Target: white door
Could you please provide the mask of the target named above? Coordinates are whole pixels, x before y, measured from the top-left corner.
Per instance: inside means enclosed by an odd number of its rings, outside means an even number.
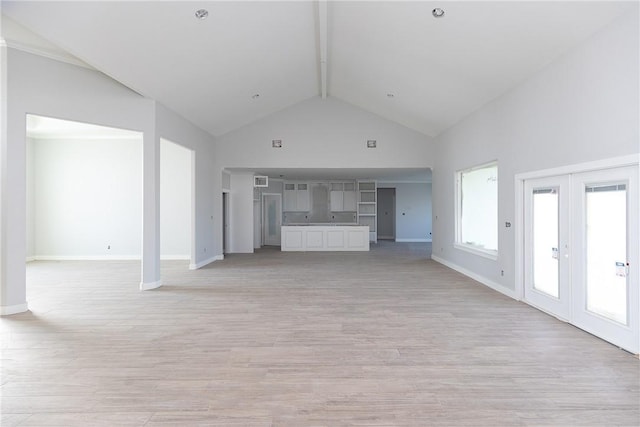
[[[572,302],[573,324],[635,354],[640,350],[639,288],[638,267],[639,254],[638,249],[638,166],[578,174],[573,176],[574,238],[574,258],[581,261],[573,263],[572,271],[574,295]]]
[[[603,339],[636,354],[640,352],[640,299],[638,265],[639,256],[638,241],[638,167],[634,166],[537,179],[525,180],[524,221],[524,296],[527,302]]]
[[[263,194],[263,244],[269,246],[281,246],[281,241],[282,208],[282,199],[280,194]]]
[[[524,205],[525,227],[525,290],[525,299],[531,304],[565,321],[570,319],[570,262],[569,239],[570,225],[569,220],[571,195],[570,186],[570,176],[561,176],[529,180],[525,181],[525,201]]]

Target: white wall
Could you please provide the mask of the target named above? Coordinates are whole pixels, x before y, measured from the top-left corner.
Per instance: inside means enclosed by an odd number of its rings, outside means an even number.
[[[434,165],[434,150],[431,138],[391,121],[334,98],[323,99],[314,97],[222,136],[217,139],[216,163],[218,171],[227,168],[246,168],[254,170],[266,168],[428,168]],[[240,219],[232,214],[234,223],[232,229],[252,230],[254,225],[244,213]],[[366,142],[369,138],[377,140],[377,149],[366,149]],[[282,140],[283,148],[273,149],[270,142],[274,139]],[[247,249],[246,242],[241,245],[243,251]],[[239,251],[232,244],[233,252]],[[236,200],[237,194],[232,199],[232,203]]]
[[[136,140],[33,140],[33,192],[33,213],[35,247],[33,255],[39,259],[83,259],[90,258],[141,259],[142,184],[142,135]]]
[[[616,21],[579,46],[546,67],[520,86],[481,109],[437,138],[437,162],[433,172],[433,195],[434,217],[433,255],[467,270],[508,291],[515,288],[514,270],[515,228],[505,228],[505,221],[515,222],[514,175],[519,173],[637,153],[639,137],[639,53],[638,13],[632,13]],[[497,261],[484,258],[454,248],[454,172],[458,170],[490,161],[498,159],[499,177],[499,256]]]
[[[165,139],[161,139],[160,145],[160,252],[163,259],[190,259],[192,224],[192,151]]]
[[[191,168],[193,184],[193,193],[191,210],[193,227],[191,231],[191,261],[190,268],[198,268],[222,257],[222,218],[221,177],[220,170],[216,170],[214,164],[215,139],[209,134],[160,104],[158,104],[156,110],[157,129],[160,137],[178,144],[192,151],[193,155]]]
[[[340,168],[433,167],[433,145],[429,137],[334,98],[323,99],[314,97],[218,138],[218,163],[222,169],[236,167],[257,169],[264,168]],[[377,140],[377,149],[366,149],[366,142],[369,138]],[[283,147],[279,149],[272,148],[272,139],[282,139]]]
[[[422,242],[431,241],[432,225],[432,187],[431,183],[402,183],[380,182],[377,188],[395,188],[396,203],[395,212],[395,230],[397,242]]]
[[[230,177],[230,184],[231,188],[230,197],[230,244],[229,253],[253,253],[254,249],[254,215],[253,192],[253,174],[245,173],[237,173],[233,172]]]
[[[4,119],[0,125],[0,150],[3,154],[1,159],[0,202],[0,313],[7,314],[26,310],[26,286],[25,259],[27,255],[26,173],[26,113],[144,132],[143,153],[143,236],[142,288],[157,286],[160,282],[159,187],[159,136],[179,143],[195,151],[195,177],[196,199],[194,211],[195,220],[193,265],[198,266],[214,259],[213,254],[221,252],[221,229],[220,214],[214,220],[214,212],[220,213],[220,172],[214,172],[213,155],[216,141],[211,136],[153,100],[146,99],[99,72],[35,55],[12,48],[0,47],[3,72],[0,81],[3,95],[0,101],[0,116]]]
[[[26,208],[26,232],[27,236],[26,249],[26,260],[29,261],[34,259],[36,253],[35,244],[35,191],[34,160],[34,140],[31,138],[27,138],[26,153],[26,189],[27,193]]]

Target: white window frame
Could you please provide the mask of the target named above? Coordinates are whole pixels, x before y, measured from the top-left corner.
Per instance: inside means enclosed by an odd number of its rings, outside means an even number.
[[[496,167],[496,173],[499,186],[498,160],[485,163],[468,168],[456,171],[454,179],[455,185],[455,235],[454,248],[475,254],[488,259],[494,260],[498,259],[498,247],[494,250],[467,243],[462,241],[462,228],[461,224],[462,218],[462,190],[461,183],[463,174],[477,170],[492,167]],[[496,216],[496,230],[499,230],[499,218]],[[498,246],[498,236],[496,236],[496,246]]]

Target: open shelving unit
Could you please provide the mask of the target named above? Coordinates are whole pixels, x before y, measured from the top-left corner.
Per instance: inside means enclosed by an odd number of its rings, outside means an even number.
[[[369,240],[372,242],[377,243],[377,185],[376,181],[370,180],[357,181],[357,205],[358,225],[369,226]]]

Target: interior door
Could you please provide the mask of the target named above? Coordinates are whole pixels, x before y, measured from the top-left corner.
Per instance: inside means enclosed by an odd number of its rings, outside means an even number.
[[[572,275],[574,285],[573,312],[573,322],[576,326],[634,353],[638,353],[640,349],[639,289],[638,266],[639,255],[638,248],[638,166],[578,174],[573,179],[573,205],[575,210],[574,237],[575,256],[582,261],[573,263]]]
[[[569,241],[570,225],[569,220],[571,193],[569,175],[552,177],[525,181],[524,221],[525,225],[525,264],[525,299],[531,304],[565,321],[570,321],[570,300],[571,296],[570,275],[570,254]]]
[[[281,244],[282,207],[282,202],[280,194],[263,194],[263,244],[269,246],[280,246]]]

